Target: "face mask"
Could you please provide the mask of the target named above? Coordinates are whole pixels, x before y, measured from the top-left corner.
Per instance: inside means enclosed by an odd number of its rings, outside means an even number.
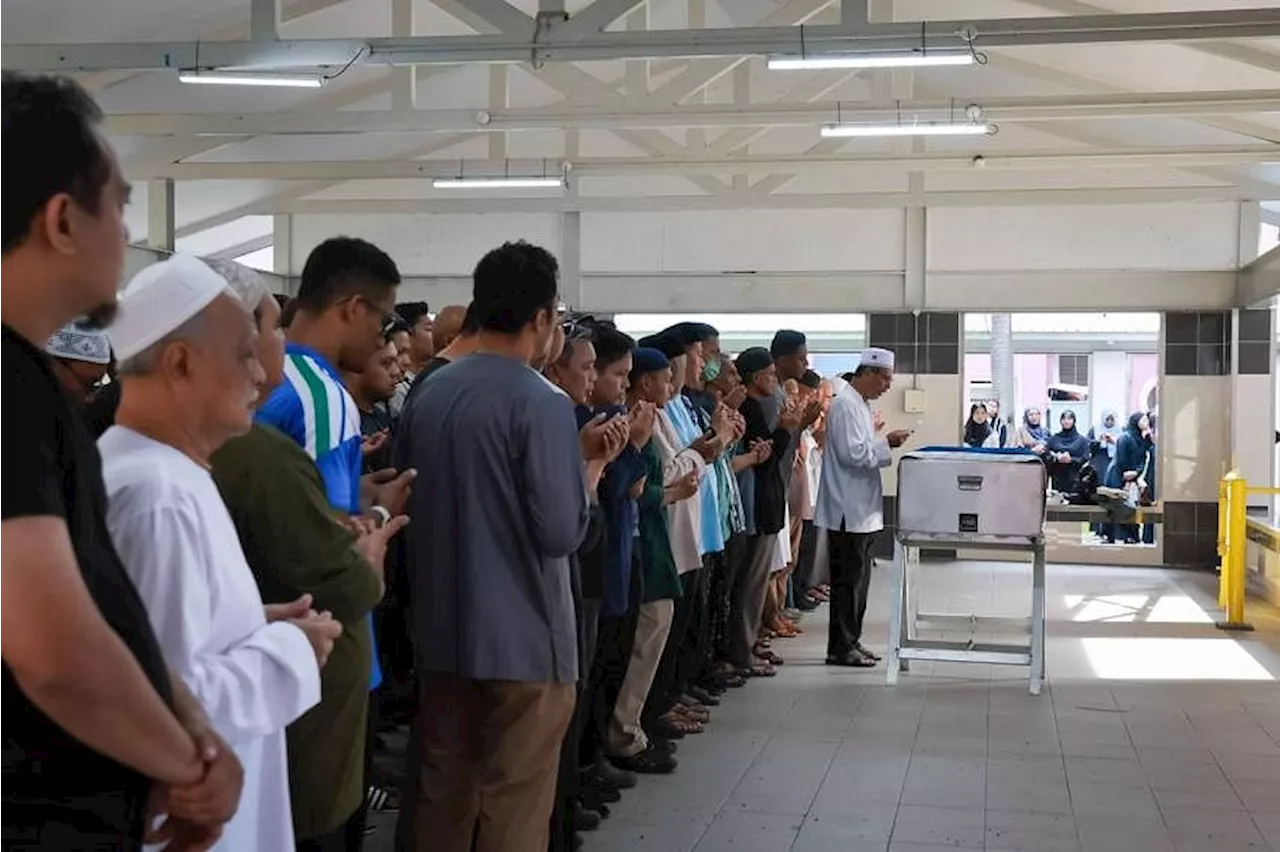
[[[701,375],[702,381],[707,382],[714,381],[719,375],[721,371],[721,366],[718,360],[716,361],[709,361],[704,364]]]

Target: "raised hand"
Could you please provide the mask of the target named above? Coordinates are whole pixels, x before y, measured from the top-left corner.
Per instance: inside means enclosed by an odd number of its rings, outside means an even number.
[[[382,449],[390,438],[390,431],[387,429],[383,429],[367,437],[362,440],[361,449],[363,456],[367,457]]]
[[[886,436],[887,442],[891,448],[899,448],[912,434],[911,430],[899,429],[891,432]]]
[[[372,503],[383,507],[393,516],[403,514],[409,498],[412,483],[418,472],[411,468],[400,473],[393,468],[385,468],[362,477],[362,487],[367,486],[372,496]]]
[[[410,518],[406,515],[399,515],[391,519],[381,526],[371,525],[360,534],[354,546],[380,575],[383,570],[388,543],[397,533],[407,525]]]
[[[645,401],[639,401],[630,409],[628,417],[630,424],[630,443],[638,448],[643,448],[649,441],[652,436],[655,423],[657,410],[653,403]]]
[[[309,594],[305,594],[293,601],[288,603],[264,605],[265,619],[270,623],[304,617],[312,611],[313,596]]]
[[[878,433],[883,430],[885,423],[884,417],[880,411],[873,411],[873,420],[874,430]]]
[[[735,411],[740,407],[747,397],[747,391],[746,386],[740,384],[735,387],[724,396],[724,404]]]
[[[613,461],[623,452],[630,438],[631,430],[628,416],[617,416],[605,424],[605,454],[603,458],[607,461]]]
[[[679,478],[673,483],[667,487],[668,502],[678,502],[689,498],[697,493],[699,484],[697,474],[691,472]]]
[[[298,627],[308,639],[316,655],[318,664],[321,668],[325,665],[333,647],[335,641],[341,634],[343,630],[341,623],[335,620],[330,612],[326,611],[322,613],[311,613],[300,618],[290,619],[291,623]]]

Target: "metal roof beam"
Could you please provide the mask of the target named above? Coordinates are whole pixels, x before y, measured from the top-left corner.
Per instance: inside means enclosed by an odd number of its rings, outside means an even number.
[[[928,171],[969,171],[975,167],[974,157],[981,155],[984,170],[1066,169],[1097,166],[1142,168],[1246,165],[1280,160],[1280,151],[1272,146],[1228,148],[1130,148],[1109,150],[1027,151],[973,151],[953,153],[934,152],[899,155],[870,154],[760,155],[715,158],[690,155],[669,139],[670,151],[647,138],[635,140],[651,151],[662,151],[662,156],[631,158],[584,158],[572,163],[571,176],[614,176],[661,173],[667,174],[712,173],[770,174],[782,170],[807,171],[834,168],[846,173],[859,168],[881,173],[887,170]],[[400,160],[324,161],[194,162],[173,163],[136,178],[169,177],[184,180],[219,180],[242,179],[287,180],[425,179],[457,176],[458,161],[438,159],[408,159]],[[499,161],[470,160],[465,163],[467,174],[541,174],[547,160],[516,159]]]
[[[109,115],[104,122],[108,133],[148,136],[216,136],[398,133],[403,132],[485,132],[560,129],[626,129],[672,127],[737,127],[806,126],[835,121],[837,106],[844,121],[895,120],[900,114],[947,113],[954,105],[945,99],[920,99],[902,102],[901,108],[878,108],[848,101],[790,102],[804,97],[799,87],[779,102],[762,104],[704,104],[681,106],[643,106],[613,109],[601,106],[559,106],[486,110],[458,109],[402,111],[247,113],[146,113]],[[1029,122],[1147,117],[1189,117],[1280,112],[1280,89],[1256,91],[1187,92],[974,99],[989,120],[999,122]],[[856,72],[837,72],[815,74],[809,81],[821,81],[823,94]]]
[[[70,72],[121,69],[152,69],[236,67],[258,69],[343,65],[360,55],[364,64],[383,65],[500,62],[506,63],[672,57],[728,57],[800,52],[800,30],[793,26],[602,32],[581,39],[558,36],[554,28],[541,35],[414,36],[402,38],[285,40],[265,44],[252,42],[190,42],[6,45],[0,60],[5,69]],[[979,49],[1093,43],[1178,42],[1280,36],[1280,8],[1181,12],[871,24],[854,31],[842,25],[811,26],[803,29],[807,53],[916,49],[923,39],[930,47],[963,45],[962,32],[975,31]],[[466,4],[483,3],[486,9],[499,0],[465,0]]]
[[[1259,257],[1240,270],[1237,279],[1237,304],[1244,309],[1271,303],[1280,295],[1280,245]]]
[[[282,202],[259,213],[291,213],[301,215],[400,215],[430,213],[444,214],[586,212],[681,212],[695,210],[772,209],[900,209],[916,203],[936,207],[1034,206],[1120,204],[1161,204],[1175,202],[1235,202],[1243,198],[1238,188],[1219,186],[1109,188],[957,191],[935,191],[913,195],[907,192],[780,194],[750,198],[748,205],[740,195],[667,195],[647,196],[581,195],[577,197],[514,198],[504,194],[483,198],[442,197],[439,193],[416,199],[345,199],[303,198]]]

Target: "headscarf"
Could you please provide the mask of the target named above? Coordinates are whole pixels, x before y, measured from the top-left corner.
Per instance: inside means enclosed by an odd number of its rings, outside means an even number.
[[[1109,435],[1118,440],[1119,436],[1124,432],[1124,427],[1120,425],[1118,414],[1113,410],[1104,410],[1101,419],[1095,429],[1094,438],[1100,441],[1104,435]],[[1108,456],[1114,456],[1115,452],[1115,442],[1105,445]],[[1112,426],[1108,427],[1105,423],[1109,417],[1112,421]]]
[[[991,433],[990,421],[979,423],[974,420],[973,414],[979,406],[973,405],[968,419],[965,425],[964,436],[964,443],[972,447],[982,447]]]
[[[1140,441],[1144,440],[1140,426],[1140,422],[1143,417],[1147,416],[1145,412],[1139,411],[1131,414],[1129,418],[1125,431],[1133,437]]]
[[[1028,435],[1038,443],[1046,443],[1051,436],[1050,430],[1045,425],[1043,421],[1043,413],[1037,407],[1029,407],[1024,411],[1023,424]],[[1034,411],[1042,414],[1041,424],[1033,426],[1029,420],[1029,414]]]
[[[1086,459],[1089,454],[1089,440],[1078,431],[1078,425],[1074,411],[1067,410],[1062,413],[1060,420],[1069,416],[1072,418],[1073,424],[1070,428],[1063,428],[1050,438],[1046,446],[1051,453],[1068,453],[1075,459]]]

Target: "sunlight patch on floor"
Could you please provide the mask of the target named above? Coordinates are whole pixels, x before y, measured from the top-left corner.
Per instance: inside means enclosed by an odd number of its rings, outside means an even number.
[[[1072,610],[1071,620],[1075,622],[1098,622],[1121,623],[1138,622],[1161,623],[1213,623],[1214,619],[1189,596],[1164,594],[1152,599],[1153,595],[1137,593],[1094,596],[1076,595],[1064,595],[1064,601],[1068,610]]]
[[[1262,664],[1235,640],[1227,638],[1184,638],[1094,637],[1079,640],[1096,678],[1107,680],[1132,680],[1271,681],[1275,679]]]

